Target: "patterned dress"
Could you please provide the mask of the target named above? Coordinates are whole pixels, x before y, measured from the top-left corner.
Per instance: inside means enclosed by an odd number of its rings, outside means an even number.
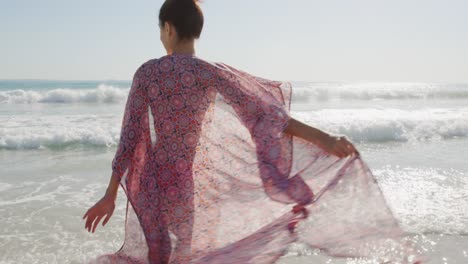
[[[193,55],[174,54],[147,61],[136,71],[125,108],[119,145],[112,163],[113,176],[119,181],[128,199],[125,226],[125,242],[118,251],[97,257],[92,263],[272,263],[285,253],[290,243],[299,242],[322,250],[331,256],[364,257],[408,263],[416,262],[414,247],[404,242],[402,232],[386,203],[376,181],[359,154],[340,159],[325,152],[317,145],[283,132],[290,118],[291,84],[256,77],[222,63],[209,62]]]

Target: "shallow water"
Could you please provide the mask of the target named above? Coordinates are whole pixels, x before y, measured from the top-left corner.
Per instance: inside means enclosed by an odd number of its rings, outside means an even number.
[[[0,189],[0,263],[81,263],[100,254],[118,251],[123,241],[126,196],[120,189],[114,214],[106,227],[98,226],[95,234],[87,233],[82,217],[86,210],[102,197],[109,181],[112,159],[116,149],[127,88],[122,82],[122,87],[92,83],[84,83],[64,90],[56,90],[59,84],[50,85],[42,84],[35,88],[0,86]],[[468,86],[430,86],[401,84],[397,85],[379,84],[350,84],[338,86],[334,84],[298,83],[294,92],[307,94],[308,98],[293,101],[293,117],[330,132],[344,134],[350,137],[375,175],[389,204],[405,231],[421,244],[431,263],[468,263],[468,165],[466,161],[468,145],[468,97],[463,97]],[[300,245],[293,245],[279,263],[367,263],[359,260],[334,259]],[[63,88],[72,85],[63,82]],[[417,92],[418,96],[410,96]]]

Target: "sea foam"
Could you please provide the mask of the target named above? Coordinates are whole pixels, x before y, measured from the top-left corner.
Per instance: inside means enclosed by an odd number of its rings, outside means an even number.
[[[468,138],[468,108],[453,109],[436,108],[407,111],[398,109],[380,109],[369,108],[365,109],[328,109],[304,112],[292,112],[292,117],[330,133],[347,135],[353,142],[397,142],[435,140],[444,140],[454,138]],[[74,145],[101,147],[112,147],[117,145],[121,127],[122,113],[103,115],[50,115],[24,116],[0,116],[0,148],[7,149],[36,149],[48,147],[53,148]]]
[[[349,83],[310,83],[292,82],[292,90],[293,100],[297,102],[305,102],[339,100],[384,100],[431,99],[460,99],[464,98],[468,99],[468,84],[441,84],[419,83],[375,83],[371,82]]]
[[[468,108],[450,109],[442,108],[420,109],[416,110],[386,109],[367,108],[363,109],[327,109],[315,111],[299,112],[292,112],[293,116],[311,125],[332,133],[340,134],[344,134],[354,141],[359,142],[415,141],[434,140],[441,140],[453,138],[463,138],[468,137]]]
[[[43,103],[111,103],[120,102],[126,99],[128,95],[129,89],[118,88],[102,84],[93,89],[70,89],[64,88],[41,91],[35,90],[27,90],[19,89],[3,91],[0,91],[0,104],[20,104]]]

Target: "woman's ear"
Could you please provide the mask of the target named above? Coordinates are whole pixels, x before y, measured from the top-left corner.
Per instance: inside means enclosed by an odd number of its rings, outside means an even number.
[[[167,31],[166,31],[171,38],[175,33],[175,27],[171,24],[167,22],[166,21],[167,25]]]
[[[161,32],[163,32],[167,34],[168,32],[169,34],[169,24],[168,22],[164,22],[161,27]]]

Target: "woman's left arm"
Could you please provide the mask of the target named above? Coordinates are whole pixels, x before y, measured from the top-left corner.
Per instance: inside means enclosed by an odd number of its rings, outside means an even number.
[[[111,198],[115,201],[117,196],[119,184],[119,175],[116,173],[118,172],[113,171],[111,176],[110,179],[108,186],[106,190],[105,196]]]
[[[120,138],[117,151],[112,161],[112,175],[105,195],[115,196],[117,192],[119,183],[127,169],[131,169],[130,166],[136,157],[134,156],[142,153],[139,150],[146,147],[147,141],[150,140],[149,121],[149,116],[148,112],[149,100],[147,94],[147,83],[148,83],[145,71],[147,66],[144,64],[138,68],[134,75],[132,83],[127,100],[123,117]]]
[[[118,148],[112,163],[112,175],[110,178],[109,184],[104,197],[100,200],[84,214],[83,219],[86,219],[85,227],[90,232],[94,232],[96,227],[102,218],[106,216],[102,223],[105,225],[112,215],[115,207],[115,202],[119,184],[124,174],[128,170],[133,170],[130,166],[139,161],[137,156],[144,152],[150,139],[149,123],[148,118],[148,98],[146,94],[146,86],[147,82],[145,70],[145,63],[135,73],[126,104]]]
[[[345,138],[329,134],[317,128],[310,126],[295,119],[291,117],[286,128],[285,128],[284,132],[291,135],[299,137],[315,144],[326,151],[341,158],[353,154],[359,154],[358,150],[356,149],[354,145]]]

